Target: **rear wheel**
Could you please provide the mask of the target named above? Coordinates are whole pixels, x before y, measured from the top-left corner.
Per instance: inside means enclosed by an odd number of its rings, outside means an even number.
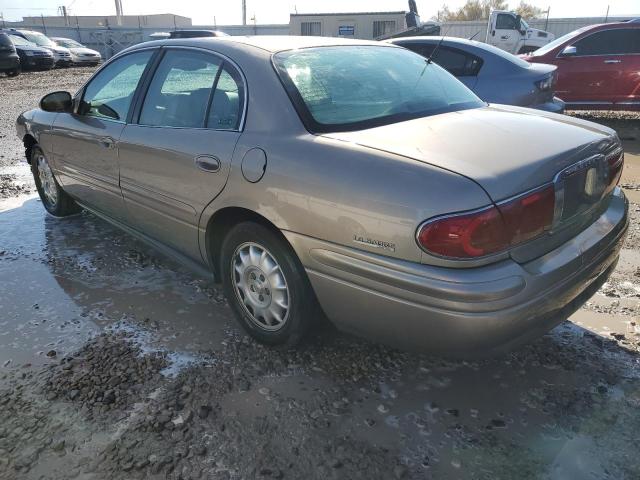
[[[223,283],[225,294],[239,322],[250,335],[261,342],[274,345],[278,344],[295,345],[303,338],[313,324],[318,313],[317,303],[315,297],[300,261],[285,240],[265,226],[252,222],[245,222],[233,227],[224,240],[221,251]]]
[[[33,146],[31,156],[31,167],[38,193],[43,204],[46,210],[51,214],[58,217],[62,217],[78,213],[81,209],[73,199],[60,187],[44,154],[38,146]]]

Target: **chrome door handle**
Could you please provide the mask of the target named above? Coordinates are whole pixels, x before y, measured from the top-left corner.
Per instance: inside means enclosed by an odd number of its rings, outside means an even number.
[[[195,158],[195,163],[198,168],[206,172],[213,173],[219,171],[221,166],[220,161],[217,157],[208,155],[200,155]]]
[[[609,60],[605,60],[604,63],[607,64],[614,64],[621,63],[621,60],[611,59]]]
[[[505,36],[501,36],[502,41],[503,40],[505,40],[509,39],[509,35],[503,35]]]
[[[115,142],[113,138],[109,137],[102,137],[99,142],[104,148],[110,149],[114,148],[115,144]]]

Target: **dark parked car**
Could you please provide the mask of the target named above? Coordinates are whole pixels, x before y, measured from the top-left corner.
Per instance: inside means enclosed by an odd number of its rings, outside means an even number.
[[[8,35],[13,44],[20,59],[21,66],[22,70],[47,70],[53,68],[55,64],[54,55],[50,50],[40,47],[19,36],[12,35]]]
[[[19,74],[21,69],[20,66],[20,59],[13,44],[8,35],[0,32],[0,72],[4,72],[9,76],[15,76]]]
[[[553,95],[556,78],[556,67],[537,63],[529,63],[499,48],[481,42],[459,38],[447,37],[410,37],[393,39],[387,42],[405,47],[427,58],[433,54],[433,61],[441,66],[455,76],[482,99],[490,103],[504,104],[528,107],[558,113],[564,112],[564,102]]]
[[[640,109],[640,32],[640,23],[632,21],[588,26],[569,33],[524,57],[526,61],[552,64],[558,67],[557,92],[571,109]]]
[[[36,31],[26,30],[21,30],[12,28],[4,31],[8,34],[23,38],[39,47],[49,50],[53,54],[55,66],[70,66],[72,63],[72,56],[69,49],[58,45],[44,34]]]
[[[229,35],[221,31],[207,30],[176,30],[169,33],[169,38],[173,39],[182,38],[188,38],[211,37],[216,37],[227,36]]]

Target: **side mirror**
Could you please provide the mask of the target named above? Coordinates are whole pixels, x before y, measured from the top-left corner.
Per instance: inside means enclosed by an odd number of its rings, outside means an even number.
[[[47,94],[40,100],[40,108],[45,111],[50,112],[64,112],[71,113],[73,106],[73,100],[71,94],[65,91],[58,91]]]
[[[564,57],[573,56],[577,55],[577,48],[574,46],[566,46],[562,51],[560,55],[560,56]]]

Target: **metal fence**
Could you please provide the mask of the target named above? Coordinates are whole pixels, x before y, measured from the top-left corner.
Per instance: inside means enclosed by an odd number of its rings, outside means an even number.
[[[151,39],[150,35],[157,32],[173,30],[173,28],[145,27],[134,28],[128,27],[101,27],[45,26],[38,24],[32,25],[20,25],[20,28],[40,31],[51,37],[61,37],[74,39],[87,46],[100,52],[106,60],[126,47]],[[585,17],[583,18],[568,18],[536,19],[528,22],[531,27],[549,31],[558,37],[584,26],[601,23],[627,20],[631,17]],[[272,25],[222,25],[194,26],[189,28],[220,30],[232,35],[289,35],[289,24],[274,24]],[[474,36],[475,40],[485,41],[488,21],[445,22],[441,25],[441,35],[468,38]]]
[[[173,30],[173,28],[143,27],[139,28],[121,27],[84,27],[62,26],[48,26],[44,28],[40,25],[20,25],[19,28],[23,29],[40,31],[51,37],[71,38],[90,48],[98,51],[107,59],[124,49],[135,44],[153,39],[150,35],[154,33]],[[289,24],[285,25],[266,25],[194,26],[189,28],[220,30],[232,35],[289,35]]]
[[[583,18],[556,18],[527,20],[527,23],[533,28],[544,30],[554,34],[556,38],[584,26],[608,22],[616,22],[630,19],[631,17],[585,17]],[[447,36],[469,38],[475,35],[474,40],[485,41],[487,30],[487,20],[482,21],[462,21],[446,22],[441,25],[441,34]]]

